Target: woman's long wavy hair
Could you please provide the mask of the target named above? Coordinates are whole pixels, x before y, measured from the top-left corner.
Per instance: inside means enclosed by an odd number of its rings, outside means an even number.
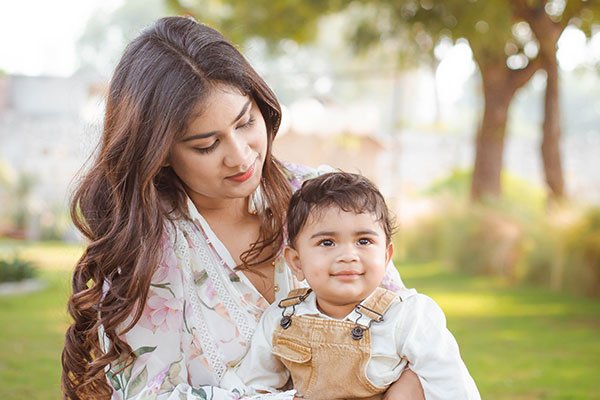
[[[82,178],[72,200],[71,215],[76,226],[90,242],[75,267],[68,309],[73,321],[67,332],[62,358],[62,382],[65,399],[109,398],[113,392],[105,377],[106,367],[133,361],[135,357],[130,347],[121,338],[139,319],[144,307],[153,273],[160,262],[165,223],[173,216],[187,217],[186,197],[182,184],[171,168],[164,166],[172,143],[185,132],[186,123],[197,104],[205,100],[216,83],[224,83],[253,98],[265,119],[268,138],[267,152],[260,186],[270,211],[262,217],[259,239],[242,256],[243,268],[250,268],[275,257],[283,241],[282,227],[286,208],[291,193],[280,164],[271,154],[273,140],[280,124],[281,110],[275,95],[235,47],[218,32],[189,18],[181,17],[167,17],[157,21],[129,44],[115,70],[109,89],[102,137],[97,156],[88,171]],[[101,326],[108,340],[108,347],[103,349],[98,338]]]

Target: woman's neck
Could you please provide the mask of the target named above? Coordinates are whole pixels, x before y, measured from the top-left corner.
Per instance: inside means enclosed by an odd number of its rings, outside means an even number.
[[[217,218],[229,220],[244,219],[251,215],[248,211],[248,198],[228,199],[196,199],[192,198],[192,201],[200,213],[206,218]]]

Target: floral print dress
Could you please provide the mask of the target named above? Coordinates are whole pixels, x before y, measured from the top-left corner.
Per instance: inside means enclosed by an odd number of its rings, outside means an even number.
[[[134,327],[122,336],[137,356],[133,364],[123,369],[121,365],[112,365],[106,374],[113,391],[112,400],[142,399],[173,400],[177,399],[196,400],[205,399],[222,400],[241,399],[240,393],[219,388],[218,384],[227,367],[235,366],[247,352],[251,337],[268,303],[254,287],[242,272],[234,270],[235,262],[227,250],[192,203],[188,201],[190,221],[179,220],[172,224],[166,224],[167,232],[162,243],[162,260],[153,277],[143,314]],[[300,286],[281,256],[275,262],[276,301],[281,300],[292,289]],[[329,167],[311,168],[285,163],[288,179],[294,191],[305,180],[330,171]],[[393,291],[403,286],[396,269],[390,264],[382,285]],[[293,390],[282,394],[254,396],[263,399],[293,399]],[[107,340],[101,330],[100,337],[106,348]]]

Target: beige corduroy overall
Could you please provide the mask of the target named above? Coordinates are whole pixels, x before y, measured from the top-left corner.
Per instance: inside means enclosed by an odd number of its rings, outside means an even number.
[[[366,367],[371,355],[370,347],[371,340],[369,327],[374,323],[380,322],[394,299],[398,298],[397,294],[382,288],[377,288],[375,293],[354,308],[359,317],[355,322],[344,320],[334,320],[305,315],[294,315],[295,306],[304,301],[310,292],[310,288],[292,290],[279,304],[283,311],[281,320],[273,335],[273,353],[286,367],[290,372],[294,388],[297,392],[297,396],[312,400],[357,399],[382,399],[387,387],[375,386],[366,375]]]

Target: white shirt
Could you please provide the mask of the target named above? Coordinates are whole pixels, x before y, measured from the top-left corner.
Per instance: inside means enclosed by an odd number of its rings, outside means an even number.
[[[366,375],[376,386],[387,386],[397,380],[407,365],[419,376],[426,399],[480,400],[480,395],[474,382],[461,358],[456,340],[446,327],[446,320],[443,312],[433,299],[418,293],[413,289],[403,289],[398,299],[394,301],[384,316],[384,321],[371,324],[371,358],[367,364]],[[274,392],[289,380],[289,373],[284,366],[271,352],[273,333],[280,322],[282,309],[273,303],[265,312],[256,330],[248,353],[236,370],[228,371],[221,382],[221,387],[235,388],[249,394],[258,391]],[[332,319],[318,310],[314,291],[304,302],[296,306],[295,315],[308,315]],[[345,319],[352,322],[357,320],[353,310]]]

